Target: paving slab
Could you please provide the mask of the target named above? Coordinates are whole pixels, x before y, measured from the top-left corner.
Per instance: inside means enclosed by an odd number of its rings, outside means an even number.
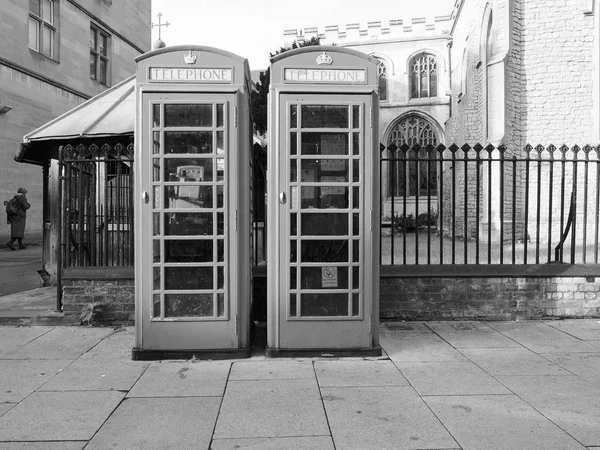
[[[57,327],[13,351],[0,353],[0,359],[35,359],[39,360],[44,359],[76,359],[88,351],[112,332],[112,328],[76,327]]]
[[[24,327],[2,326],[0,329],[0,358],[2,358],[2,354],[5,353],[10,352],[19,348],[47,333],[53,329],[53,327],[36,326],[34,327]]]
[[[310,380],[265,380],[243,381],[229,381],[227,387],[215,429],[214,438],[288,437],[311,436],[330,436],[316,379]]]
[[[301,437],[279,438],[271,438],[267,439],[263,438],[243,439],[214,439],[209,450],[279,450],[283,449],[288,450],[334,450],[334,446],[331,437],[327,436],[317,436],[315,437]]]
[[[502,348],[521,347],[519,344],[486,324],[481,322],[471,321],[460,321],[456,322],[434,322],[428,323],[428,326],[436,333],[455,348]]]
[[[535,353],[525,348],[505,348],[497,349],[462,349],[461,352],[468,358],[489,374],[493,376],[500,375],[571,375],[569,372],[550,361]]]
[[[393,449],[454,449],[459,447],[453,438],[432,413],[428,407],[411,387],[354,387],[350,388],[321,388],[323,399],[335,446],[339,449],[376,449],[380,450]]]
[[[19,402],[25,398],[49,380],[72,362],[71,360],[3,360],[0,364],[0,403],[5,402]]]
[[[513,395],[481,396],[432,396],[423,398],[435,414],[464,450],[513,450],[517,449],[538,450],[581,450],[586,448],[522,400]]]
[[[540,355],[572,373],[577,375],[594,384],[598,387],[600,387],[600,353],[554,353]]]
[[[425,323],[419,322],[381,322],[380,333],[384,334],[390,332],[399,332],[422,333],[432,333],[432,330]]]
[[[551,326],[546,323],[538,322],[493,322],[489,326],[498,331],[527,348],[538,353],[569,352],[593,352],[600,351],[598,348],[589,343],[572,336]]]
[[[6,413],[15,406],[18,404],[16,403],[0,403],[0,417]]]
[[[600,320],[596,319],[571,319],[566,320],[543,321],[545,324],[584,341],[594,341],[592,340],[600,341]]]
[[[223,396],[231,364],[230,362],[216,362],[210,361],[190,362],[168,361],[166,362],[155,362],[150,365],[128,393],[127,397],[184,397]]]
[[[0,442],[0,450],[83,450],[88,441],[63,441],[61,442]]]
[[[111,448],[133,449],[154,449],[158,450],[169,449],[208,449],[210,444],[211,436],[217,416],[221,398],[197,397],[187,397],[185,398],[135,398],[125,399],[89,443],[85,450],[103,450]]]
[[[278,379],[282,380],[287,379],[315,379],[315,373],[311,360],[282,360],[272,359],[261,361],[238,361],[233,363],[229,377],[229,380],[273,380]]]
[[[586,446],[593,445],[600,445],[600,388],[576,376],[537,376],[515,377],[506,376],[497,378],[508,387],[508,388],[550,420]]]
[[[463,360],[465,359],[461,353],[434,333],[412,333],[401,332],[397,333],[387,333],[380,336],[380,344],[391,360],[396,361],[440,361]]]
[[[124,393],[116,392],[35,392],[5,414],[0,419],[0,441],[50,441],[89,440],[106,420],[124,397]]]
[[[149,365],[147,364],[126,364],[118,362],[110,363],[101,360],[87,359],[80,358],[66,367],[39,389],[42,391],[79,391],[114,390],[129,391]]]
[[[135,342],[135,328],[131,327],[124,327],[113,331],[82,356],[84,358],[92,358],[98,360],[107,361],[136,362],[131,360],[131,351]]]
[[[320,387],[341,387],[364,386],[408,386],[408,382],[393,363],[390,361],[315,361],[314,365]]]
[[[510,394],[509,390],[471,361],[420,362],[396,362],[395,364],[417,392],[421,395],[467,395],[490,394]]]

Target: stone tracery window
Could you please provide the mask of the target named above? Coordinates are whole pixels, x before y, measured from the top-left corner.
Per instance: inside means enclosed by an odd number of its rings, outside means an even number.
[[[422,53],[412,58],[409,65],[410,75],[410,98],[426,98],[437,97],[438,93],[438,65],[437,60],[433,55],[426,53]]]
[[[377,58],[378,62],[379,87],[380,101],[384,101],[388,100],[387,93],[387,66],[384,60]]]
[[[433,162],[434,156],[428,154],[426,149],[422,148],[418,154],[410,149],[407,153],[397,149],[394,163],[389,173],[389,196],[416,196],[418,191],[418,196],[437,196],[437,162]],[[405,144],[411,147],[417,144],[423,147],[430,145],[437,146],[439,142],[436,131],[430,122],[418,116],[411,115],[399,121],[391,131],[388,141],[388,147],[394,144],[399,147]],[[432,158],[431,163],[427,161],[428,157]]]

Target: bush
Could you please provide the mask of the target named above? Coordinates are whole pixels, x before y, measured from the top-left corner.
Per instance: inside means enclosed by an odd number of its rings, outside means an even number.
[[[424,227],[435,226],[437,225],[438,213],[431,209],[429,213],[422,213],[418,215],[417,220],[413,214],[409,214],[405,217],[403,214],[395,213],[393,220],[388,216],[383,219],[384,222],[391,222],[394,231],[412,231],[418,228]]]

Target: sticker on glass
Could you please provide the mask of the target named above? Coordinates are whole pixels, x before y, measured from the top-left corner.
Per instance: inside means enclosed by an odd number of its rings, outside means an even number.
[[[338,288],[338,271],[336,266],[326,266],[322,268],[322,288]]]

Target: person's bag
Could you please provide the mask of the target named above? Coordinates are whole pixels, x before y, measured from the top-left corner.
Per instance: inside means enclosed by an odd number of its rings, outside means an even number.
[[[6,213],[10,215],[12,214],[16,214],[19,208],[19,205],[15,196],[7,203],[6,208]]]

